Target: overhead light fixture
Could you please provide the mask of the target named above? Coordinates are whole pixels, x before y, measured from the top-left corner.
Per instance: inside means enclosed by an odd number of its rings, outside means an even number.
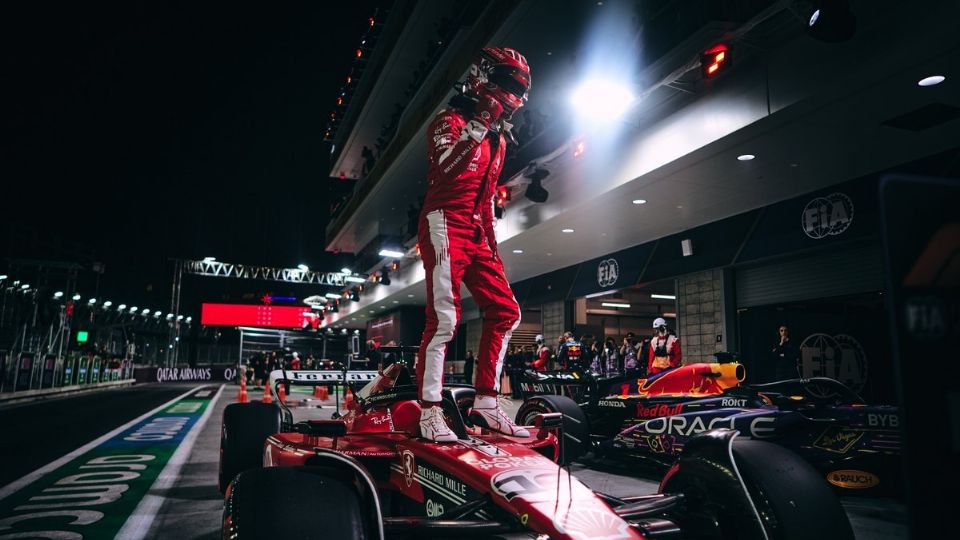
[[[159,310],[156,310],[154,313],[154,317],[158,317],[163,313]]]
[[[192,322],[192,316],[187,316],[185,320],[186,323],[189,324]]]
[[[73,301],[78,301],[81,299],[81,295],[79,294],[74,294],[72,298]]]
[[[685,257],[692,256],[694,252],[693,251],[693,245],[691,239],[684,239],[681,241],[682,255]]]
[[[755,155],[751,154],[742,154],[737,157],[737,160],[742,161],[749,161],[755,159]]]
[[[650,297],[656,299],[676,300],[676,295],[656,294],[651,294]]]
[[[203,260],[203,262],[207,263],[216,262],[216,258],[214,257],[204,257]]]
[[[851,11],[847,0],[813,0],[812,11],[809,17],[806,30],[811,37],[826,42],[836,43],[846,41],[853,37],[856,30],[856,18]]]
[[[300,263],[302,264],[298,264],[297,267],[298,269],[305,272],[309,271],[309,267],[307,265]]]
[[[525,197],[529,200],[535,203],[545,203],[549,196],[549,192],[542,186],[542,180],[549,176],[550,171],[543,168],[536,168],[532,173],[526,176],[531,180],[525,192]]]
[[[104,308],[108,308],[112,306],[112,301],[106,301],[102,304]]]
[[[511,251],[516,254],[521,254],[525,252],[521,249],[515,249]]]
[[[5,275],[0,275],[0,280],[4,280],[8,278],[8,275],[3,274]]]
[[[926,77],[920,80],[917,84],[922,87],[934,86],[944,81],[945,77],[941,75],[934,75],[932,76]]]
[[[353,283],[365,283],[366,279],[360,277],[354,276],[348,276],[344,278],[345,281]]]
[[[389,249],[381,249],[379,252],[379,256],[385,257],[396,258],[402,258],[405,254],[401,251]]]
[[[56,291],[53,296],[58,299],[60,298],[65,294],[61,291]]]
[[[340,295],[339,294],[331,293],[326,293],[324,296],[329,299],[339,299],[340,297]]]
[[[575,230],[571,228],[565,228],[561,230],[563,233],[567,233],[567,234],[575,232]]]
[[[629,304],[624,303],[608,302],[603,302],[600,304],[604,307],[625,308],[629,308],[632,306]]]
[[[31,286],[28,284],[23,284],[21,287],[22,290],[26,290],[30,288]]]
[[[309,306],[314,307],[321,304],[325,303],[325,296],[317,295],[313,295],[303,299],[303,303]]]
[[[632,202],[632,204],[639,205],[646,204],[647,201],[644,199],[634,199]]]
[[[97,302],[96,298],[91,298],[88,300],[88,304],[92,305],[96,303]]]
[[[341,273],[347,276],[351,275],[352,274],[352,270],[349,268],[345,267],[341,269]]]
[[[133,313],[137,312],[138,311],[138,307],[136,306],[134,306],[130,308],[130,312]]]
[[[178,321],[180,321],[184,319],[184,316],[182,315],[178,315],[177,318]]]
[[[576,88],[571,95],[570,102],[578,114],[586,120],[597,122],[612,122],[623,116],[629,109],[636,99],[633,93],[626,84],[615,81],[599,79],[592,79],[586,81]]]
[[[595,293],[589,294],[584,297],[588,299],[605,296],[619,292],[616,290],[608,290],[610,291],[606,291]]]
[[[408,294],[407,297],[410,298],[414,298],[415,295],[413,294]]]
[[[676,318],[676,313],[674,312],[664,312],[666,313],[662,313],[662,316],[666,318]]]
[[[117,311],[124,311],[126,308],[127,307],[126,304],[120,304],[117,309],[119,310]]]
[[[165,320],[172,320],[174,316],[174,314],[172,313],[168,313],[165,318],[167,319]]]
[[[147,315],[151,312],[150,311],[148,308],[144,308],[141,313],[146,316]],[[158,311],[157,313],[159,313]]]

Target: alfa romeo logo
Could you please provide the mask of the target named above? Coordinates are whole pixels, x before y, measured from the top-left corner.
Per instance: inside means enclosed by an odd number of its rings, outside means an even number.
[[[617,282],[619,275],[619,266],[616,260],[611,258],[600,262],[597,269],[597,281],[600,286],[605,288],[613,286]]]
[[[821,239],[828,236],[841,234],[847,230],[852,222],[854,214],[854,206],[852,200],[845,194],[837,192],[823,197],[819,197],[812,200],[807,204],[802,213],[802,226],[806,235],[814,239]]]
[[[867,361],[865,353],[861,345],[854,337],[844,334],[833,336],[822,333],[816,333],[807,337],[800,345],[800,371],[803,378],[822,377],[828,377],[839,381],[850,388],[855,392],[860,392],[866,383],[867,375]]]

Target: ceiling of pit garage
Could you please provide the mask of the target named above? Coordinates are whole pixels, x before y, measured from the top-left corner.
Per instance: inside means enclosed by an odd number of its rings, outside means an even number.
[[[497,232],[509,279],[514,282],[831,185],[960,146],[960,119],[921,131],[910,131],[882,125],[884,121],[934,102],[960,107],[960,94],[954,88],[960,79],[960,47],[947,29],[940,30],[936,20],[956,20],[958,5],[949,6],[952,15],[916,12],[916,16],[885,20],[857,31],[859,35],[887,36],[890,49],[881,55],[864,52],[858,65],[833,66],[832,84],[815,95],[778,110],[777,96],[789,94],[789,88],[769,87],[771,111],[720,138],[674,157],[672,148],[698,143],[668,131],[652,148],[619,147],[616,155],[591,156],[606,163],[590,162],[590,148],[579,163],[568,154],[550,165],[552,173],[544,182],[551,200],[538,206],[516,196]],[[356,305],[348,303],[332,324],[360,327],[366,319],[400,304],[423,303],[422,271],[415,260],[406,260],[407,270],[394,277],[395,286],[375,288],[375,300],[366,298]],[[366,202],[360,213],[368,220],[387,228],[397,226],[384,216],[406,204],[410,186],[395,182]],[[391,178],[422,178],[425,147],[419,139],[407,148]],[[641,172],[600,194],[591,196],[589,170],[621,175],[624,169]],[[514,44],[510,38],[543,23],[534,4],[497,42]],[[801,37],[793,46],[815,50],[832,47],[846,58],[857,57],[858,42],[830,46]],[[915,82],[931,74],[945,74],[949,79],[939,86],[921,88]],[[536,55],[552,52],[549,46],[530,44],[525,51],[536,67]],[[727,121],[737,123],[742,112],[732,106]],[[638,162],[644,162],[610,168],[609,161]],[[696,108],[688,106],[673,116],[696,113]],[[535,93],[545,88],[535,86],[530,106],[539,106]],[[753,161],[737,161],[740,154],[755,154]],[[776,64],[769,69],[789,70],[796,66]],[[641,116],[646,113],[642,102],[634,112]],[[645,205],[631,205],[633,199],[646,199]],[[663,153],[656,159],[648,159],[650,154]],[[571,234],[560,232],[565,228],[575,229]]]

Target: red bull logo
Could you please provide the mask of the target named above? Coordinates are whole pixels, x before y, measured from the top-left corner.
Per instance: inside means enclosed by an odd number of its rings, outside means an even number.
[[[664,404],[648,406],[643,406],[642,404],[638,404],[636,414],[637,418],[651,418],[681,414],[683,411],[683,404],[677,404],[672,406]]]

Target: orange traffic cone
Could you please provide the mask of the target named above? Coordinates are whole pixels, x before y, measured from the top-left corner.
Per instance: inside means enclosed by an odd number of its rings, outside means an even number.
[[[344,407],[350,407],[353,400],[353,395],[349,387],[350,386],[345,386],[344,395]]]
[[[320,398],[323,400],[328,400],[329,398],[329,391],[328,387],[324,386],[318,388],[320,388]]]
[[[313,397],[319,399],[325,399],[322,395],[322,388],[324,388],[320,386],[316,386],[313,393]]]
[[[249,399],[245,379],[241,379],[240,387],[239,392],[237,398],[237,403],[248,403]]]
[[[285,403],[286,399],[285,386],[284,384],[280,384],[278,387],[278,399],[281,403]]]
[[[263,403],[272,403],[273,401],[271,394],[269,383],[264,386],[264,392],[262,400]]]

